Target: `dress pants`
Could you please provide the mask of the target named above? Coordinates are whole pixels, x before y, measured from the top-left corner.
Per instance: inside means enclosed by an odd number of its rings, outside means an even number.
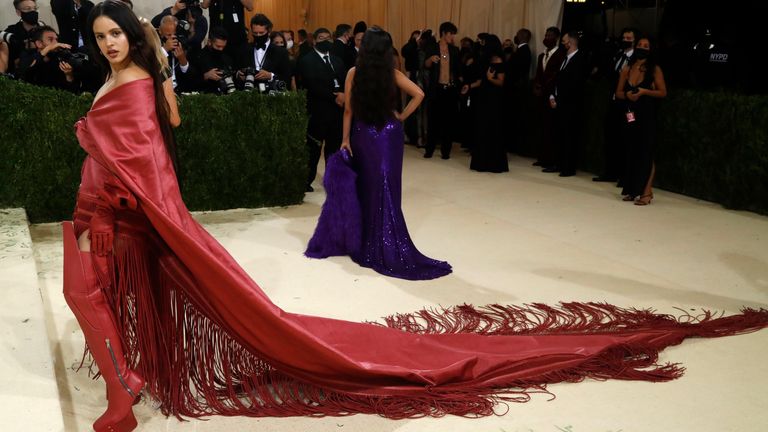
[[[428,106],[428,133],[426,149],[426,155],[431,155],[439,144],[442,157],[449,157],[453,141],[454,129],[458,115],[458,89],[452,85],[440,85],[431,89]]]
[[[341,114],[328,116],[323,120],[311,117],[308,128],[307,133],[306,145],[308,150],[309,158],[307,186],[311,185],[317,174],[317,165],[318,165],[322,147],[326,163],[331,155],[339,150],[342,139],[342,126],[343,118]]]

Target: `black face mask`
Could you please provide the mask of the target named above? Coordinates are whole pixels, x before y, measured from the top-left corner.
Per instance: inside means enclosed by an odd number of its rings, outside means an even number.
[[[551,49],[555,47],[557,43],[555,40],[549,39],[544,39],[543,43],[546,48]]]
[[[26,23],[32,25],[37,25],[39,20],[39,15],[37,11],[29,11],[25,12],[21,12],[21,19]]]
[[[254,42],[258,45],[261,45],[266,44],[266,43],[269,39],[269,35],[267,34],[263,34],[265,35],[258,36],[254,35],[253,40],[254,38]]]
[[[631,41],[626,41],[622,40],[621,43],[621,48],[625,50],[628,49],[632,48],[633,44],[633,42]]]
[[[633,54],[634,57],[640,60],[646,59],[649,57],[650,53],[651,52],[647,49],[643,48],[635,48]]]
[[[516,45],[520,45],[520,40],[516,35],[513,39],[513,43]]]
[[[318,42],[315,46],[317,50],[321,52],[326,53],[330,51],[333,45],[331,41],[325,40],[327,41]]]

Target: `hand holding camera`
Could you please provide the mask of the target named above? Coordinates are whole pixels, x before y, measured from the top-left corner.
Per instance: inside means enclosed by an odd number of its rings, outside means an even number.
[[[43,57],[47,56],[50,52],[55,51],[57,51],[62,49],[71,50],[71,45],[63,43],[58,42],[49,45],[42,49],[40,53]]]

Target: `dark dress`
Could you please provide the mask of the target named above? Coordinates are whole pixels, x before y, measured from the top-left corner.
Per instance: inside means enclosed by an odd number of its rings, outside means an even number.
[[[478,97],[478,89],[470,89],[466,94],[460,96],[459,120],[457,124],[458,132],[457,137],[463,148],[470,149],[473,147],[474,135],[474,109],[479,100]],[[477,63],[473,61],[471,64],[463,63],[461,69],[461,75],[462,85],[469,85],[481,78]]]
[[[504,89],[489,82],[483,69],[482,74],[482,83],[477,92],[477,102],[473,103],[475,116],[475,137],[470,168],[476,171],[500,173],[508,171],[507,153],[504,140],[502,138],[502,106],[504,94]],[[497,73],[503,73],[503,63],[491,64],[496,67]]]
[[[635,102],[626,99],[626,108],[627,112],[631,111],[634,115],[635,121],[629,123],[625,118],[623,126],[627,157],[626,162],[626,173],[622,194],[636,197],[643,194],[652,170],[656,135],[656,99],[646,96],[642,96]],[[636,86],[632,86],[627,79],[624,89],[627,93],[635,91],[639,88],[652,89],[653,83],[653,75],[646,77]]]
[[[435,260],[421,254],[411,240],[401,208],[402,172],[404,149],[403,123],[391,118],[381,129],[357,120],[353,122],[351,134],[352,157],[351,164],[355,174],[348,174],[338,166],[345,163],[341,156],[345,152],[340,152],[329,160],[324,183],[328,194],[316,229],[305,254],[315,259],[335,255],[350,255],[359,265],[371,268],[382,274],[404,279],[417,280],[434,279],[451,273],[451,266],[446,262]],[[351,189],[339,183],[353,181],[356,176],[356,188]],[[338,227],[332,220],[343,220],[345,227]],[[353,221],[359,213],[360,222]],[[361,235],[356,235],[351,231],[359,231]],[[353,197],[355,189],[358,197]]]

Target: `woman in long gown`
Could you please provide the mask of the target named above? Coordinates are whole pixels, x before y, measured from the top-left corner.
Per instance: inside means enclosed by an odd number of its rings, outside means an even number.
[[[655,174],[654,158],[656,135],[656,104],[659,99],[666,97],[667,91],[661,67],[656,64],[648,38],[640,38],[637,43],[633,56],[626,67],[621,72],[616,91],[616,98],[626,100],[627,116],[624,125],[624,139],[627,151],[626,172],[622,194],[625,201],[634,201],[635,205],[649,205],[653,197],[652,185]]]
[[[131,408],[142,389],[165,415],[196,417],[211,415],[271,416],[377,414],[392,418],[446,415],[491,415],[497,401],[527,401],[528,391],[541,391],[547,383],[582,380],[587,377],[663,381],[681,376],[681,366],[655,364],[659,351],[690,337],[714,337],[757,330],[768,325],[768,310],[744,309],[741,314],[725,317],[703,315],[694,320],[594,303],[567,303],[554,308],[545,305],[472,307],[467,305],[439,311],[429,310],[387,318],[385,325],[363,324],[291,313],[278,308],[211,235],[194,220],[183,203],[173,167],[173,144],[160,69],[136,17],[124,3],[110,0],[95,6],[90,16],[88,42],[98,53],[99,62],[111,71],[88,114],[75,125],[79,142],[86,153],[73,221],[64,223],[64,295],[83,331],[87,344],[107,387],[108,410],[93,424],[96,431],[131,431],[137,426]]]
[[[332,190],[323,210],[322,219],[336,218],[331,213],[340,213],[339,219],[361,218],[359,222],[344,221],[354,230],[360,230],[360,244],[330,253],[329,248],[337,231],[321,221],[309,243],[307,256],[321,258],[331,255],[349,255],[359,264],[386,275],[413,280],[433,279],[451,273],[451,267],[448,263],[432,259],[420,253],[411,240],[401,208],[402,172],[404,149],[403,121],[415,111],[424,98],[422,90],[394,67],[394,54],[390,35],[375,26],[365,33],[356,67],[349,71],[345,85],[345,108],[341,149],[352,156],[352,165],[357,176],[356,191],[344,200],[334,199]],[[402,113],[395,111],[400,90],[405,91],[411,98]],[[343,211],[337,207],[346,207],[357,199],[361,213]],[[332,165],[325,176],[334,176],[335,171]],[[339,181],[326,178],[326,183]]]
[[[474,85],[478,87],[475,107],[474,126],[474,145],[470,164],[470,168],[476,171],[498,173],[509,171],[505,140],[501,133],[505,123],[503,113],[505,68],[501,43],[496,35],[487,35],[484,56],[480,61],[481,77]]]

